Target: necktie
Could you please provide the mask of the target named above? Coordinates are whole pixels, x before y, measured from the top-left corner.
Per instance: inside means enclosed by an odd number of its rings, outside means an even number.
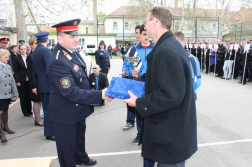
[[[96,87],[98,91],[99,89],[99,85],[98,84],[99,80],[98,75],[95,75],[96,81],[95,80],[96,83]]]
[[[85,64],[74,50],[73,53],[80,62],[84,65],[85,65]]]

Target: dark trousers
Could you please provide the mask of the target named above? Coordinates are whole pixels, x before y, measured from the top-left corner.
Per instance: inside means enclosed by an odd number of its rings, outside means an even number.
[[[248,75],[248,68],[249,64],[247,64],[245,68],[245,75],[244,72],[244,66],[241,66],[242,76],[241,77],[241,81],[243,81],[243,84],[246,84],[246,79]],[[243,76],[244,76],[244,77],[243,78]]]
[[[240,68],[240,61],[236,61],[235,64],[234,75],[233,73],[235,79],[236,78],[237,78],[239,74]]]
[[[31,104],[31,91],[29,81],[25,81],[27,82],[20,82],[21,86],[17,86],[20,99],[20,101],[22,112],[24,116],[28,116],[32,114],[31,109],[32,109]]]
[[[210,69],[209,68],[209,61],[206,61],[206,73],[208,73]]]
[[[183,161],[183,162],[175,164],[162,164],[158,163],[157,167],[185,167],[185,161]],[[144,163],[143,167],[154,167],[155,166],[155,162],[149,159],[144,158]]]
[[[85,151],[85,136],[86,124],[84,119],[83,121],[70,125],[64,125],[53,122],[52,124],[55,131],[56,144],[60,165],[62,167],[76,167],[76,164],[81,164],[89,160],[89,158],[86,152]]]
[[[137,136],[140,136],[141,128],[142,119],[138,112],[136,111],[135,107],[132,107],[128,106],[128,103],[127,105],[127,118],[126,122],[129,123],[135,124],[133,123],[135,123],[135,119],[136,117],[137,128],[137,132],[138,130]]]
[[[49,118],[49,114],[50,110],[49,109],[49,105],[50,93],[40,93],[40,95],[42,103],[44,115],[44,136],[49,137],[54,136],[54,131],[52,125],[52,123]]]
[[[220,59],[217,60],[217,66],[218,74],[221,78],[223,76],[223,72],[224,60]]]

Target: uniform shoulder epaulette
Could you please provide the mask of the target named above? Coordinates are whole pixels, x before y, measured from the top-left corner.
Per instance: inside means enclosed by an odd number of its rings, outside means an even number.
[[[72,58],[68,53],[63,50],[62,50],[64,55],[70,60],[72,60]]]
[[[56,58],[57,60],[60,52],[60,51],[59,49],[56,56]]]

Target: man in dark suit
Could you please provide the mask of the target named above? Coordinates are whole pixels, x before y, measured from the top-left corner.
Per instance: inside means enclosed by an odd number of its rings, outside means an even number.
[[[152,51],[147,55],[147,71],[141,78],[141,80],[145,81],[145,95],[139,99],[129,91],[131,98],[123,101],[135,108],[143,119],[142,127],[139,144],[142,144],[142,155],[144,158],[144,166],[153,167],[155,162],[158,162],[158,166],[163,167],[185,167],[185,161],[193,155],[197,150],[197,134],[196,111],[192,79],[191,68],[189,62],[189,58],[186,52],[180,43],[176,39],[170,29],[173,17],[171,13],[167,8],[160,6],[151,9],[145,21],[145,28],[148,36],[154,40],[156,44]],[[132,72],[135,77],[139,73]]]
[[[47,32],[40,32],[33,35],[38,38],[37,39],[37,46],[33,52],[32,53],[32,60],[37,86],[37,92],[39,92],[41,97],[44,114],[44,136],[45,136],[47,140],[55,140],[54,131],[52,125],[52,123],[49,118],[49,111],[50,113],[49,106],[49,102],[51,90],[51,86],[49,80],[49,79],[46,73],[46,68],[48,60],[51,54],[50,50],[46,48],[48,40],[48,37],[49,33]]]
[[[100,90],[91,90],[86,71],[86,65],[84,61],[76,50],[78,46],[79,38],[78,24],[80,23],[81,19],[75,19],[57,24],[51,27],[56,27],[58,42],[48,62],[47,68],[47,72],[52,86],[52,90],[50,104],[50,118],[53,123],[53,126],[55,133],[57,149],[60,165],[62,167],[76,167],[76,164],[79,165],[83,164],[88,166],[92,166],[96,164],[96,160],[90,159],[85,150],[85,140],[86,118],[94,112],[94,106],[100,106],[103,99],[111,100],[105,96],[106,89]]]
[[[10,48],[10,52],[11,56],[10,54],[11,60],[13,63],[18,54],[18,46],[16,45],[12,45]]]
[[[89,82],[91,86],[91,89],[94,90],[101,90],[108,87],[109,83],[108,85],[108,80],[107,75],[101,72],[100,73],[100,69],[99,65],[94,65],[92,69],[93,69],[93,74],[92,72],[89,76]],[[104,100],[102,100],[102,105],[105,105]]]

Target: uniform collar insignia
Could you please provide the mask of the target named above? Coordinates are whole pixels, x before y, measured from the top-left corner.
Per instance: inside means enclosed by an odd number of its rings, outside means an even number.
[[[66,51],[62,50],[64,55],[70,60],[72,60],[72,58]]]

